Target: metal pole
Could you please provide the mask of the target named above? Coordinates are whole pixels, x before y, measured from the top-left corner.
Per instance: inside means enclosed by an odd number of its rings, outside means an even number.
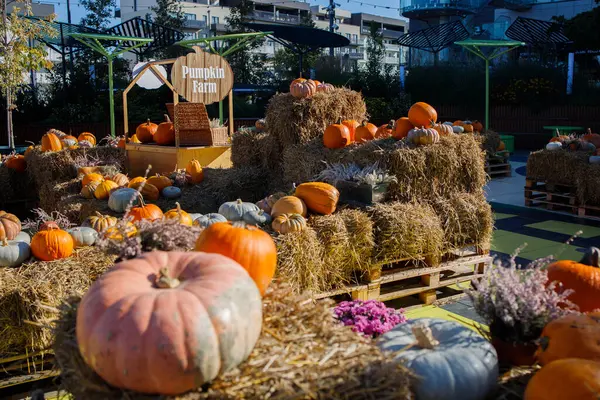
[[[489,61],[486,57],[485,62],[485,66],[486,70],[485,77],[485,130],[487,131],[489,127]]]
[[[8,142],[9,148],[13,149],[12,142],[12,137],[11,108],[11,103],[10,99],[11,95],[10,89],[6,88],[6,110],[5,108],[6,115],[6,125]],[[8,5],[7,0],[5,0],[3,10],[3,20],[4,32],[3,39],[5,44],[9,43],[8,42],[8,31],[7,33],[8,20],[7,9]]]
[[[335,12],[335,2],[334,0],[330,0],[329,5],[329,31],[333,33],[334,32]],[[330,57],[334,57],[334,48],[330,46]]]
[[[568,60],[567,81],[566,95],[570,95],[572,94],[573,84],[574,62],[574,53],[569,53],[568,56]]]
[[[113,61],[112,57],[107,57],[108,61],[108,72],[109,94],[109,105],[110,109],[109,111],[110,115],[110,119],[111,135],[113,138],[116,136],[115,127],[114,103],[113,82]]]
[[[66,0],[67,10],[67,15],[68,23],[71,24],[71,13],[70,4],[70,0]]]

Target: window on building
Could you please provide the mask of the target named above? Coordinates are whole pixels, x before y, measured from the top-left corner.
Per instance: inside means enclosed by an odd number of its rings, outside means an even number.
[[[213,16],[212,19],[212,24],[219,24],[219,17],[217,17]]]
[[[185,13],[185,19],[188,20],[195,20],[197,19],[196,14],[189,13]]]
[[[347,33],[349,34],[345,34],[346,37],[350,40],[351,40],[351,34]]]
[[[353,34],[352,37],[352,39],[354,43],[358,43],[358,36],[357,34]]]
[[[205,15],[203,16],[203,20],[206,25],[208,25],[208,17],[209,16]]]

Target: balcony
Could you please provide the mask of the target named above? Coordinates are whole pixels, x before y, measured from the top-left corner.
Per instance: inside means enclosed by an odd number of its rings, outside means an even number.
[[[226,32],[227,30],[227,25],[222,23],[212,23],[210,28],[212,32]]]
[[[183,26],[185,29],[189,29],[202,30],[207,28],[207,25],[205,21],[199,20],[186,19]]]
[[[524,11],[528,10],[532,8],[532,4],[539,3],[534,0],[493,0],[490,4],[498,8],[503,8],[514,11]]]
[[[391,64],[395,65],[399,64],[399,58],[395,57],[385,57],[384,60],[385,64]]]
[[[378,32],[379,33],[385,38],[392,39],[397,39],[405,34],[405,32],[402,32],[393,30],[385,29],[379,29]],[[368,27],[363,26],[361,30],[362,35],[363,34],[368,35],[370,34],[370,28]]]
[[[461,16],[467,14],[474,14],[483,6],[488,3],[487,1],[479,0],[406,0],[406,2],[402,8],[402,16],[409,18],[429,18],[443,16]]]
[[[351,60],[363,60],[364,58],[364,53],[360,52],[361,53],[347,53],[347,54]]]
[[[272,12],[260,11],[254,11],[253,15],[254,19],[262,21],[283,23],[294,24],[300,24],[300,17],[297,15],[286,14],[282,13],[276,14]]]

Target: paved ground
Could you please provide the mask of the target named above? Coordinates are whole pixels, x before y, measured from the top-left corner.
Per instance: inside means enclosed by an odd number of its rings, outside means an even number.
[[[565,213],[544,211],[524,207],[525,170],[527,154],[518,153],[510,158],[513,171],[512,177],[492,180],[487,186],[486,195],[494,210],[495,228],[491,248],[491,254],[506,261],[520,246],[527,244],[515,259],[516,263],[523,266],[536,259],[552,255],[558,259],[581,259],[585,250],[591,246],[600,246],[600,221],[585,220]],[[467,298],[441,307],[426,307],[408,312],[409,318],[426,317],[439,317],[458,320],[469,326],[475,321],[483,323],[474,310]],[[565,243],[578,232],[582,232],[568,244]]]

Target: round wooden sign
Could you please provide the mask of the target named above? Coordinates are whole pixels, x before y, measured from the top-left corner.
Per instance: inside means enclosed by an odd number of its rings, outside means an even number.
[[[233,86],[233,73],[230,66],[224,58],[218,55],[203,52],[199,46],[193,46],[194,52],[190,53],[177,59],[172,68],[171,77],[172,84],[178,94],[182,96],[189,102],[196,103],[211,104],[222,100],[231,90]]]

